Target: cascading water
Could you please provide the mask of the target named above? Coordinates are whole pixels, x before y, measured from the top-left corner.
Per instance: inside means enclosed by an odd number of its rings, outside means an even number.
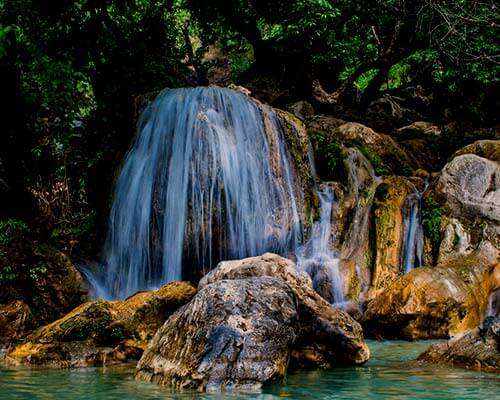
[[[256,255],[269,251],[284,254],[296,248],[301,241],[302,229],[300,206],[301,192],[297,187],[279,118],[270,108],[261,105],[239,92],[217,87],[164,90],[140,118],[138,135],[126,158],[117,182],[105,250],[105,263],[106,273],[99,294],[104,297],[122,298],[139,290],[143,290],[210,269],[221,259],[240,258]]]
[[[402,250],[402,264],[404,272],[407,273],[413,269],[422,265],[423,257],[423,251],[424,239],[423,230],[421,222],[421,193],[416,192],[409,195],[406,201],[404,225],[404,240]]]
[[[331,291],[330,296],[323,296],[332,298],[334,303],[340,303],[344,302],[343,281],[339,266],[339,259],[337,254],[332,250],[334,238],[331,219],[334,202],[334,192],[331,186],[326,185],[318,193],[320,201],[320,220],[314,223],[309,240],[296,251],[297,263],[298,268],[308,273],[313,279],[314,286],[318,291],[325,278]]]

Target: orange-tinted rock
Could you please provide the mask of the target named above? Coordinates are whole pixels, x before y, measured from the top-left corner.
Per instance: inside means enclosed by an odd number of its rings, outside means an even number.
[[[488,307],[489,294],[495,289],[495,269],[500,267],[467,264],[463,259],[464,264],[444,266],[432,268],[423,267],[415,269],[395,281],[374,299],[368,303],[364,318],[364,325],[370,335],[378,337],[416,339],[439,338],[446,338],[456,334],[477,327],[482,320]]]

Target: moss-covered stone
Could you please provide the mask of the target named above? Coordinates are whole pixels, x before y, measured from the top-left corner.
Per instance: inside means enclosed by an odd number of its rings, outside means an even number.
[[[139,358],[147,342],[168,317],[178,308],[189,301],[197,290],[187,282],[172,282],[155,291],[149,292],[140,292],[123,301],[112,301],[98,300],[84,303],[59,320],[40,328],[27,337],[26,340],[9,352],[6,359],[9,363],[18,364],[45,365],[56,367],[76,367],[117,363]]]

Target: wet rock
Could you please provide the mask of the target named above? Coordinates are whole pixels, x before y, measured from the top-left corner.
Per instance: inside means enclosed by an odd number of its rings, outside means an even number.
[[[42,365],[56,367],[74,367],[95,366],[122,362],[139,358],[147,342],[161,325],[177,308],[186,303],[194,296],[196,289],[186,282],[174,282],[164,286],[157,291],[147,292],[140,292],[122,301],[110,301],[98,300],[84,303],[62,318],[35,331],[8,353],[6,359],[9,363],[17,364]]]
[[[456,366],[483,371],[500,373],[500,318],[488,317],[483,323],[482,327],[478,327],[463,334],[456,336],[444,343],[435,344],[419,356],[417,360],[441,364],[450,364]]]
[[[159,330],[144,353],[138,364],[136,375],[138,379],[176,387],[210,391],[216,391],[224,389],[257,389],[263,383],[283,378],[287,368],[291,348],[296,339],[298,318],[293,291],[282,280],[269,277],[257,277],[248,279],[224,280],[200,286],[200,290],[191,302],[177,311]]]
[[[394,281],[396,278],[404,273],[402,256],[405,239],[405,215],[408,197],[418,193],[418,186],[423,186],[416,177],[412,180],[402,177],[392,176],[386,178],[378,188],[376,193],[373,212],[375,225],[374,240],[374,246],[375,252],[372,277],[371,281],[369,298],[373,297],[384,288]]]
[[[393,138],[388,135],[376,132],[372,129],[364,125],[354,122],[346,122],[332,117],[322,116],[316,116],[306,121],[308,130],[314,130],[323,132],[326,136],[336,140],[347,146],[357,146],[372,164],[376,171],[377,175],[388,175],[392,173],[400,175],[409,175],[414,170],[420,167],[419,161],[410,156]]]
[[[373,258],[370,234],[372,224],[371,211],[375,194],[380,181],[376,176],[372,166],[359,150],[350,147],[345,163],[348,174],[347,191],[338,208],[339,210],[336,217],[337,225],[337,234],[340,243],[340,267],[343,275],[346,297],[355,301],[359,300],[362,293],[366,291],[370,283]]]
[[[364,341],[362,327],[345,312],[333,307],[314,290],[311,280],[307,274],[298,272],[295,265],[292,261],[271,253],[267,253],[261,256],[239,260],[222,262],[199,282],[199,289],[211,283],[222,280],[231,279],[241,280],[257,276],[269,276],[277,278],[287,283],[291,288],[297,299],[300,328],[292,356],[294,365],[305,366],[318,365],[361,364],[367,361],[369,357],[369,349]]]
[[[423,267],[415,269],[395,281],[374,299],[368,303],[363,319],[364,326],[370,335],[377,337],[414,339],[445,338],[478,326],[486,312],[490,293],[496,288],[495,269],[500,266],[492,267],[481,265],[469,265],[462,259],[463,265],[443,266],[433,268]]]
[[[310,158],[310,144],[306,128],[304,124],[301,120],[290,113],[279,109],[274,109],[279,118],[283,130],[284,138],[287,144],[294,167],[297,174],[296,178],[297,184],[297,193],[303,192],[303,199],[297,199],[301,203],[301,208],[304,216],[302,220],[306,227],[307,227],[319,206],[319,200],[316,191],[315,173],[312,169]],[[276,149],[276,154],[280,154],[280,150]],[[265,118],[263,123],[268,124],[268,122]]]

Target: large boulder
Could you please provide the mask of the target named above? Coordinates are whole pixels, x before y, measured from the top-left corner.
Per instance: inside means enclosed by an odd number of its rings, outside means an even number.
[[[298,318],[293,291],[281,280],[269,277],[259,277],[239,280],[224,280],[202,286],[193,300],[187,305],[179,310],[161,327],[151,342],[137,366],[136,378],[175,387],[211,391],[225,389],[256,389],[263,383],[283,378],[286,372],[291,348],[296,339]]]
[[[300,327],[300,331],[292,355],[294,364],[299,366],[349,364],[361,364],[367,361],[369,357],[369,350],[364,340],[361,326],[345,312],[333,307],[314,290],[311,280],[306,273],[299,273],[294,263],[287,259],[271,253],[267,253],[261,256],[248,258],[242,260],[226,261],[222,262],[199,282],[199,290],[207,285],[221,280],[234,279],[240,280],[258,276],[269,276],[280,279],[288,284],[297,298]]]
[[[419,356],[418,360],[440,364],[449,364],[466,368],[490,372],[500,373],[500,318],[488,317],[481,326],[460,335],[456,336],[444,343],[435,344]]]
[[[396,280],[374,299],[368,303],[364,316],[364,325],[370,335],[377,337],[414,339],[446,338],[461,332],[477,327],[482,320],[488,307],[490,293],[498,287],[497,275],[500,265],[493,267],[481,265],[468,265],[464,259],[464,264],[431,268],[423,267],[415,269]]]
[[[438,251],[438,264],[461,263],[460,258],[476,257],[478,263],[491,265],[500,261],[500,163],[468,152],[483,148],[483,153],[487,152],[485,148],[494,146],[481,147],[479,142],[469,148],[465,148],[457,153],[464,153],[453,158],[443,169],[426,196],[435,199],[442,208],[441,212],[442,216],[440,230],[441,240]]]
[[[436,194],[444,200],[451,216],[471,218],[479,217],[500,223],[500,163],[472,154],[463,154],[452,159],[443,169],[436,184],[435,190]]]
[[[46,365],[56,367],[76,367],[93,366],[123,362],[140,357],[148,341],[162,324],[177,308],[186,303],[194,296],[196,289],[186,282],[174,282],[164,286],[157,291],[147,292],[140,292],[122,301],[110,301],[98,300],[84,303],[60,319],[35,331],[7,354],[6,360],[13,364]]]

